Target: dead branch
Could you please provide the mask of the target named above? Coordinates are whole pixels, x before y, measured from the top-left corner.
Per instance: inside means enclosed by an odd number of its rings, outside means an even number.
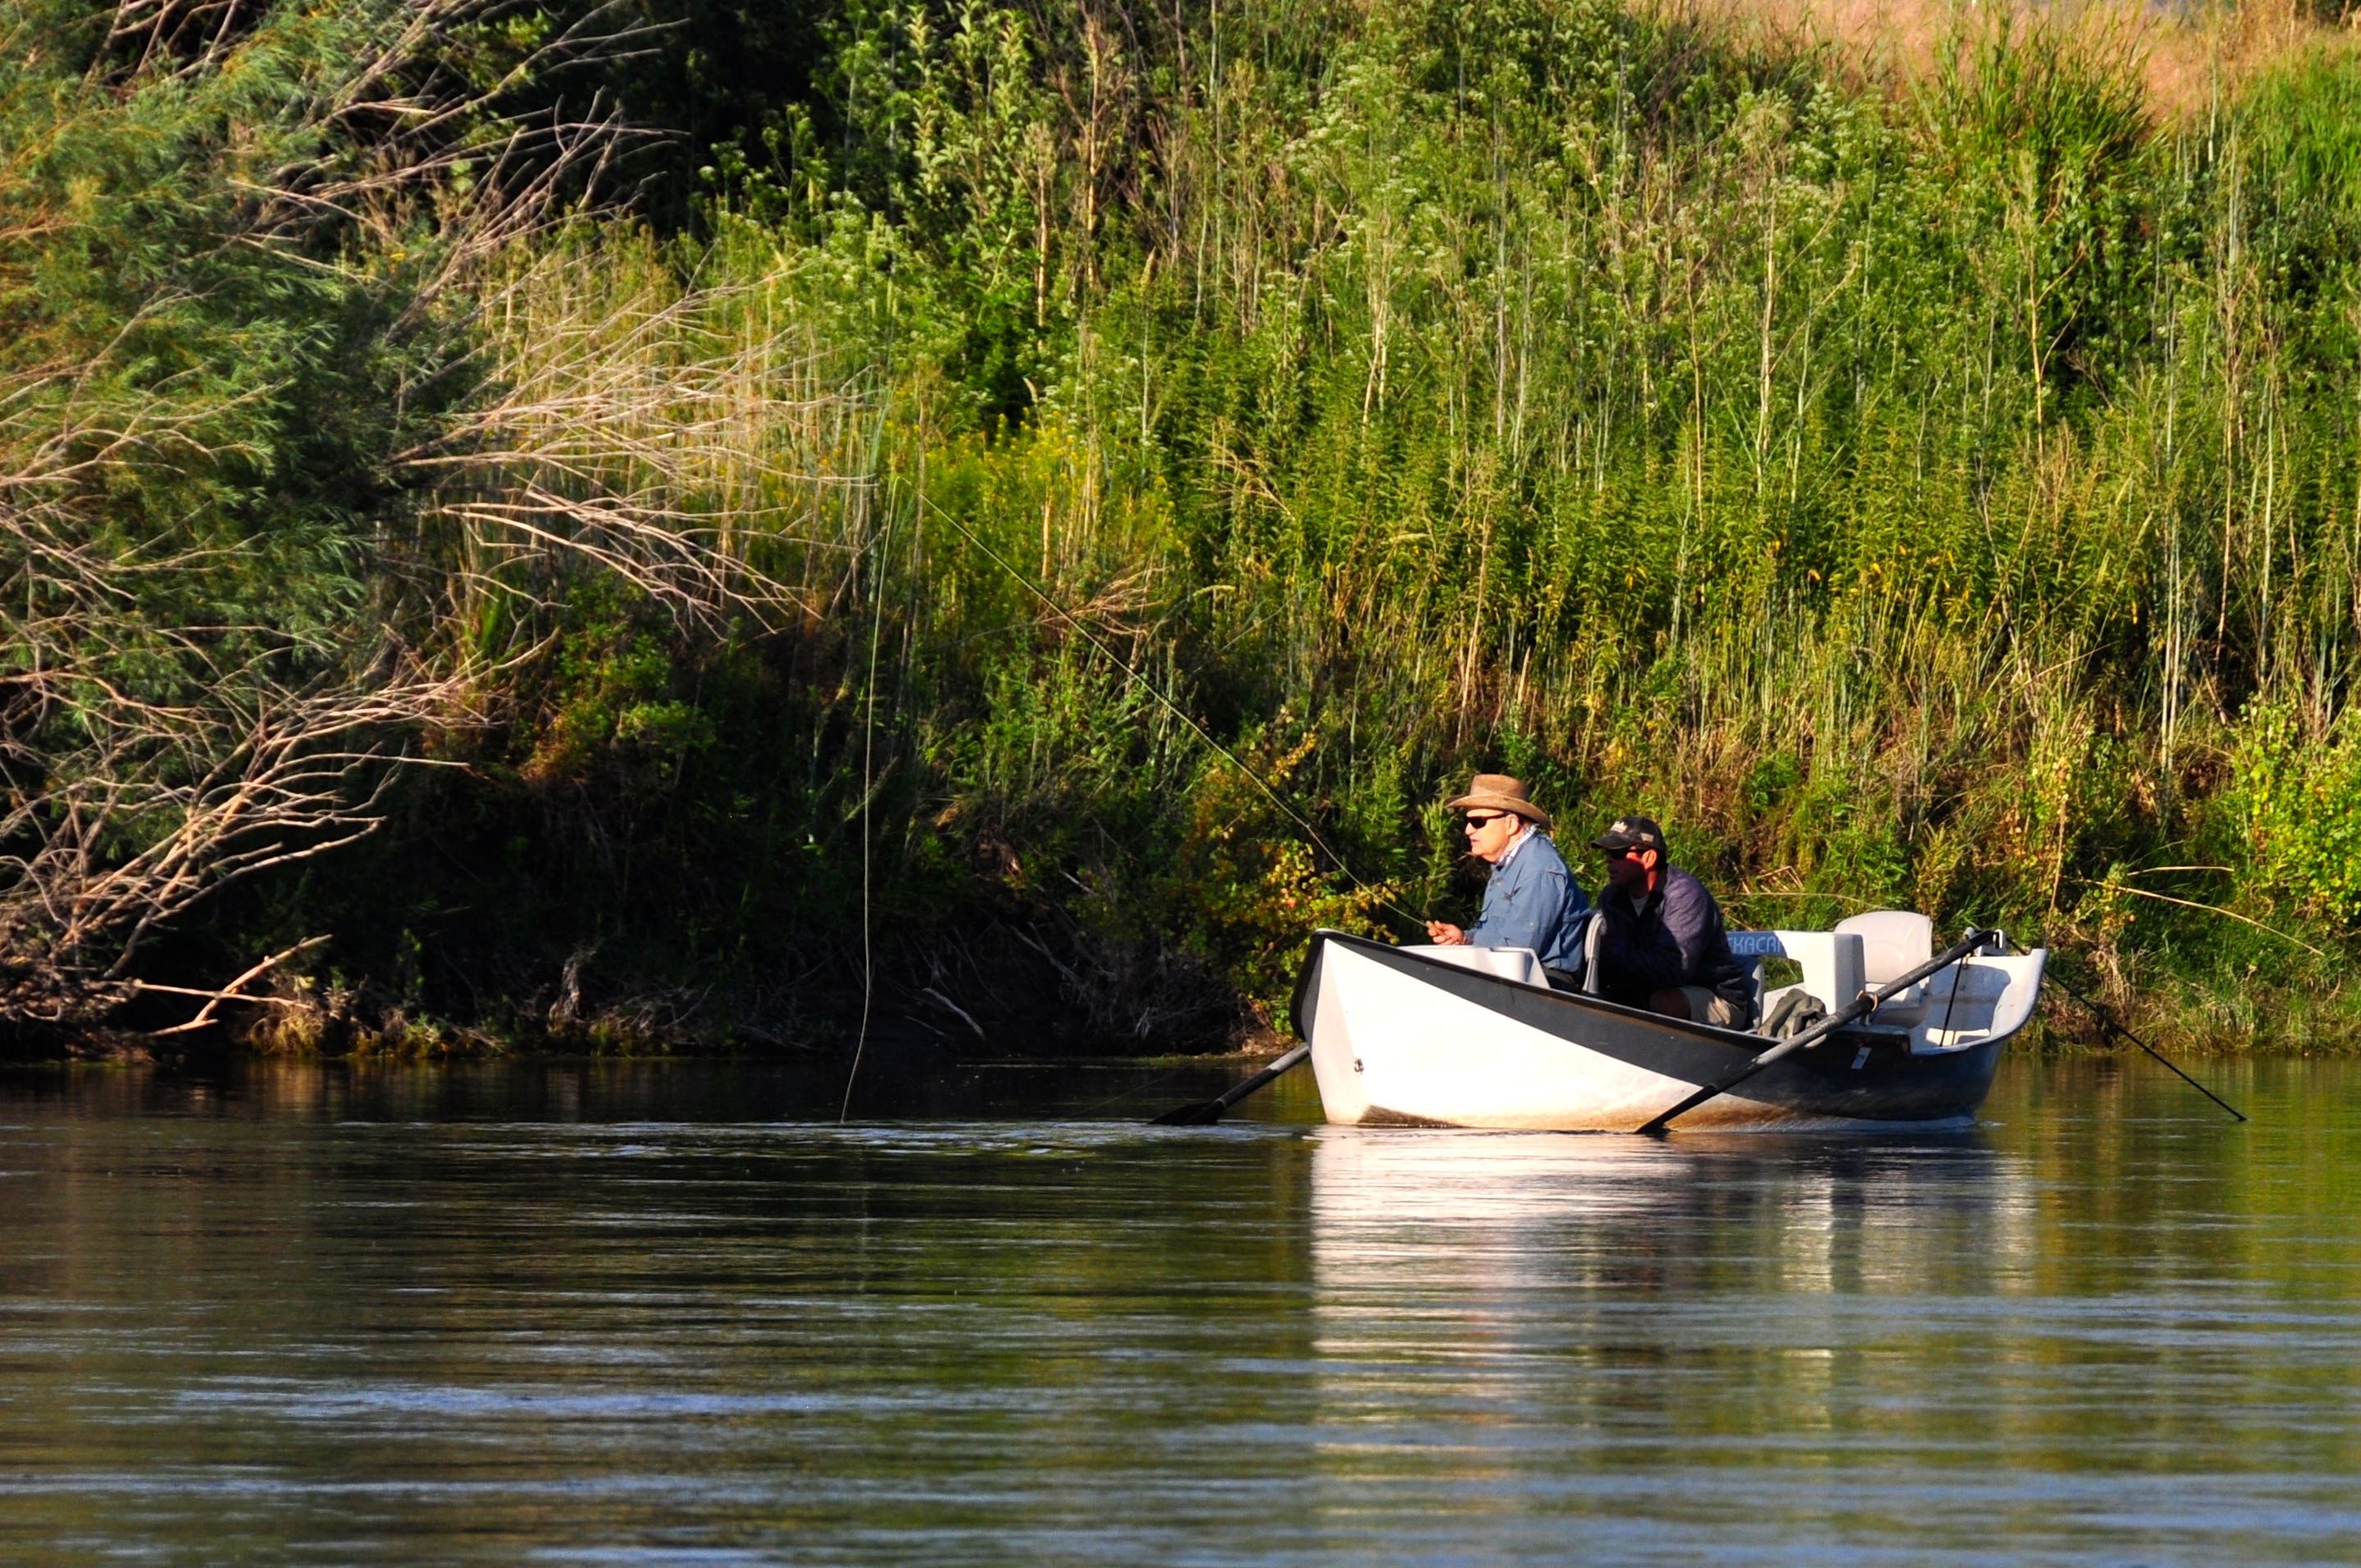
[[[215,1010],[222,1002],[230,1001],[299,1008],[303,1003],[291,999],[243,994],[243,987],[296,953],[322,945],[328,939],[324,935],[309,938],[258,962],[219,990],[209,992],[142,981],[131,982],[137,991],[187,995],[205,995],[205,1003],[193,1017],[183,1023],[152,1032],[159,1037],[203,1029],[212,1022]]]

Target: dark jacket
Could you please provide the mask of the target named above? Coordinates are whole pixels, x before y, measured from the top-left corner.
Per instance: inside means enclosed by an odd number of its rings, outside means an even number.
[[[1546,968],[1572,970],[1582,964],[1583,925],[1576,917],[1590,906],[1587,897],[1549,838],[1535,829],[1519,845],[1506,865],[1495,868],[1487,884],[1479,921],[1466,933],[1469,945],[1482,947],[1522,947],[1533,950]]]
[[[1601,892],[1598,917],[1602,927],[1597,950],[1600,992],[1609,1001],[1644,1008],[1653,992],[1685,986],[1705,986],[1730,1001],[1751,1016],[1753,1000],[1752,981],[1730,948],[1723,916],[1713,897],[1693,875],[1675,866],[1664,866],[1657,889],[1636,905],[1631,894],[1611,883]]]

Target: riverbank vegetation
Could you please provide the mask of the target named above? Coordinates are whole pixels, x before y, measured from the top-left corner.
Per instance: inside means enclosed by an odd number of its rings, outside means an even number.
[[[1525,774],[1576,844],[1620,811],[1648,810],[1745,925],[1806,925],[1880,905],[2000,924],[2190,1044],[2327,1046],[2351,1038],[2361,902],[2361,58],[2340,10],[1889,14],[1872,35],[1828,13],[1554,0],[1057,9],[853,0],[782,18],[764,7],[542,9],[318,0],[262,7],[5,0],[0,73],[0,603],[6,633],[0,1000],[23,1049],[80,1031],[232,1030],[265,1048],[442,1048],[502,1042],[796,1049],[879,1029],[986,1049],[1209,1047],[1275,1022],[1310,927],[1408,931],[1407,913],[1473,905],[1441,801],[1476,768]]]

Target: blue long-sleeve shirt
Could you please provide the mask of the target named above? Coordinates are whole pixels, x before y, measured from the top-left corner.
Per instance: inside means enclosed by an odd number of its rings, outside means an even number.
[[[1486,889],[1478,922],[1465,932],[1469,945],[1487,947],[1523,947],[1534,951],[1547,969],[1576,970],[1582,964],[1581,924],[1576,917],[1589,908],[1589,900],[1549,838],[1532,829],[1502,864],[1496,865]]]

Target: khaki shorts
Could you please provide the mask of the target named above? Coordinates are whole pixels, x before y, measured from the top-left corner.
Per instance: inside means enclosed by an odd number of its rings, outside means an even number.
[[[1697,986],[1685,986],[1677,988],[1687,1003],[1691,1019],[1730,1029],[1744,1029],[1750,1027],[1752,1022],[1741,1008],[1714,990]]]

